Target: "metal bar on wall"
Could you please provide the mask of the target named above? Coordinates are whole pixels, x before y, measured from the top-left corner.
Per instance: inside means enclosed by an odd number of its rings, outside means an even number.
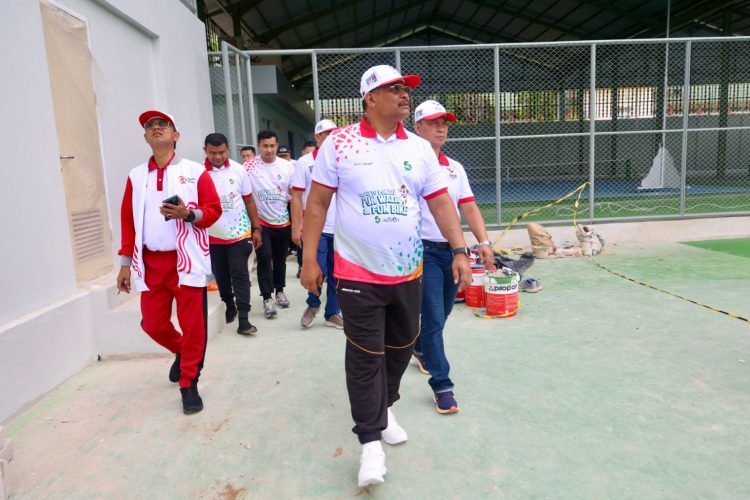
[[[596,50],[597,44],[591,44],[590,69],[589,114],[590,123],[589,158],[589,219],[593,222],[594,214],[595,167],[596,156],[595,143],[596,100],[597,102],[596,89]]]
[[[229,60],[229,46],[226,41],[222,41],[221,44],[222,61],[224,77],[225,95],[227,114],[227,128],[230,153],[236,153],[236,139],[235,126],[233,112],[233,95],[231,87],[231,76]]]
[[[680,203],[679,212],[681,216],[685,216],[686,190],[687,186],[686,182],[687,172],[688,138],[689,111],[690,93],[690,79],[691,53],[692,41],[687,41],[685,49],[685,64],[683,90],[683,101],[682,105],[683,117],[682,121],[683,131],[682,139],[681,160],[680,185]]]
[[[248,142],[251,144],[255,144],[258,130],[257,129],[257,125],[255,109],[253,88],[252,79],[251,62],[252,58],[248,56],[246,64],[247,80],[248,108],[250,123],[250,137]]]
[[[395,65],[394,67],[400,72],[401,72],[401,51],[397,48],[394,53]]]
[[[244,113],[244,99],[242,87],[241,72],[241,65],[242,59],[246,56],[242,56],[239,54],[235,54],[236,68],[236,73],[238,93],[239,113],[240,119],[241,141],[245,145],[247,142],[247,134]],[[232,151],[233,154],[237,155],[239,151]]]
[[[321,119],[320,99],[319,94],[319,85],[317,65],[317,52],[313,51],[311,54],[312,76],[313,78],[313,93],[314,107],[315,119],[316,125]]]
[[[494,89],[495,111],[495,137],[496,159],[495,163],[496,175],[496,210],[497,224],[501,226],[502,222],[501,194],[502,188],[502,171],[501,136],[500,87],[500,76],[499,49],[496,45],[494,48]]]

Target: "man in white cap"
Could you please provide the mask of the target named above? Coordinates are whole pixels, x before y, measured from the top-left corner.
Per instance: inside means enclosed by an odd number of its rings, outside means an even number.
[[[314,135],[317,146],[313,151],[302,157],[297,161],[292,179],[292,239],[294,243],[301,247],[302,241],[303,213],[310,190],[313,167],[320,146],[328,136],[337,126],[332,120],[324,119],[315,125]],[[324,226],[317,249],[317,261],[327,285],[326,300],[324,315],[326,326],[343,329],[343,320],[336,296],[336,282],[333,275],[334,261],[334,246],[335,194],[327,212]],[[308,293],[307,306],[301,318],[300,323],[303,328],[311,327],[321,305],[320,294],[320,289],[317,294]]]
[[[437,225],[424,200],[420,199],[422,214],[421,236],[424,249],[423,272],[423,296],[421,308],[420,334],[415,346],[414,355],[420,366],[432,376],[429,380],[437,412],[443,414],[455,413],[459,410],[453,391],[454,385],[449,376],[450,367],[444,349],[443,331],[445,323],[452,309],[458,286],[453,282],[451,265],[452,261],[451,247]],[[443,154],[441,150],[448,137],[448,122],[456,122],[456,117],[435,100],[429,100],[422,103],[415,109],[414,128],[418,135],[429,142],[441,166],[447,175],[448,193],[458,214],[459,206],[472,232],[480,243],[479,249],[481,262],[488,268],[494,264],[494,256],[480,209],[477,205],[465,171],[461,164]]]
[[[158,343],[176,355],[169,373],[170,382],[179,382],[184,414],[200,412],[204,405],[196,387],[204,361],[207,339],[206,325],[207,317],[206,286],[211,270],[207,229],[222,215],[221,205],[214,183],[203,165],[175,156],[175,146],[180,136],[173,117],[161,111],[152,110],[141,113],[139,121],[145,132],[144,136],[153,153],[148,161],[130,170],[122,202],[121,217],[122,246],[118,253],[121,257],[121,267],[116,280],[118,290],[129,293],[132,285],[141,295],[142,329]],[[182,333],[177,331],[171,321],[172,301],[177,304],[177,314]]]
[[[362,75],[360,89],[365,115],[361,122],[333,131],[319,149],[313,171],[303,230],[303,244],[309,248],[317,248],[332,196],[336,191],[334,275],[338,280],[338,300],[345,318],[344,329],[347,338],[345,368],[351,411],[362,452],[358,481],[360,486],[383,483],[386,470],[381,438],[390,445],[405,442],[408,435],[396,421],[390,407],[399,397],[400,380],[409,362],[419,327],[423,247],[419,232],[421,218],[419,198],[424,198],[442,233],[450,243],[454,257],[452,266],[454,282],[470,283],[469,258],[459,220],[448,193],[445,176],[429,143],[404,129],[402,121],[410,112],[410,91],[422,81],[418,75],[402,75],[392,66],[380,65],[369,69]],[[318,293],[323,277],[314,255],[303,254],[302,284],[313,294]]]

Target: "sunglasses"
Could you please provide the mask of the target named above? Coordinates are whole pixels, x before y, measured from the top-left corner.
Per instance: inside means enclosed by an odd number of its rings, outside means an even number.
[[[403,94],[410,95],[412,90],[411,88],[403,84],[393,84],[391,85],[386,85],[377,88],[380,89],[384,89],[388,90],[391,94],[399,95]]]
[[[161,119],[155,119],[153,120],[149,120],[144,126],[145,129],[148,130],[152,129],[156,127],[162,128],[166,128],[170,126],[171,124],[169,121]]]

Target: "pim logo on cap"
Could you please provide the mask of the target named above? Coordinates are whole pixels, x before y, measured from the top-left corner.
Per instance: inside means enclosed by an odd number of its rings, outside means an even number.
[[[373,73],[367,77],[365,81],[367,85],[371,85],[377,82],[378,80],[376,72],[373,71]]]

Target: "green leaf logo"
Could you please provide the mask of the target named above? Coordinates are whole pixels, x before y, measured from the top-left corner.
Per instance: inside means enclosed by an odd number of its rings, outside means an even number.
[[[413,167],[412,166],[408,160],[406,162],[405,160],[403,164],[406,171],[411,171]]]
[[[375,216],[375,219],[374,217],[375,222],[379,224],[381,222],[381,218],[379,216]]]

